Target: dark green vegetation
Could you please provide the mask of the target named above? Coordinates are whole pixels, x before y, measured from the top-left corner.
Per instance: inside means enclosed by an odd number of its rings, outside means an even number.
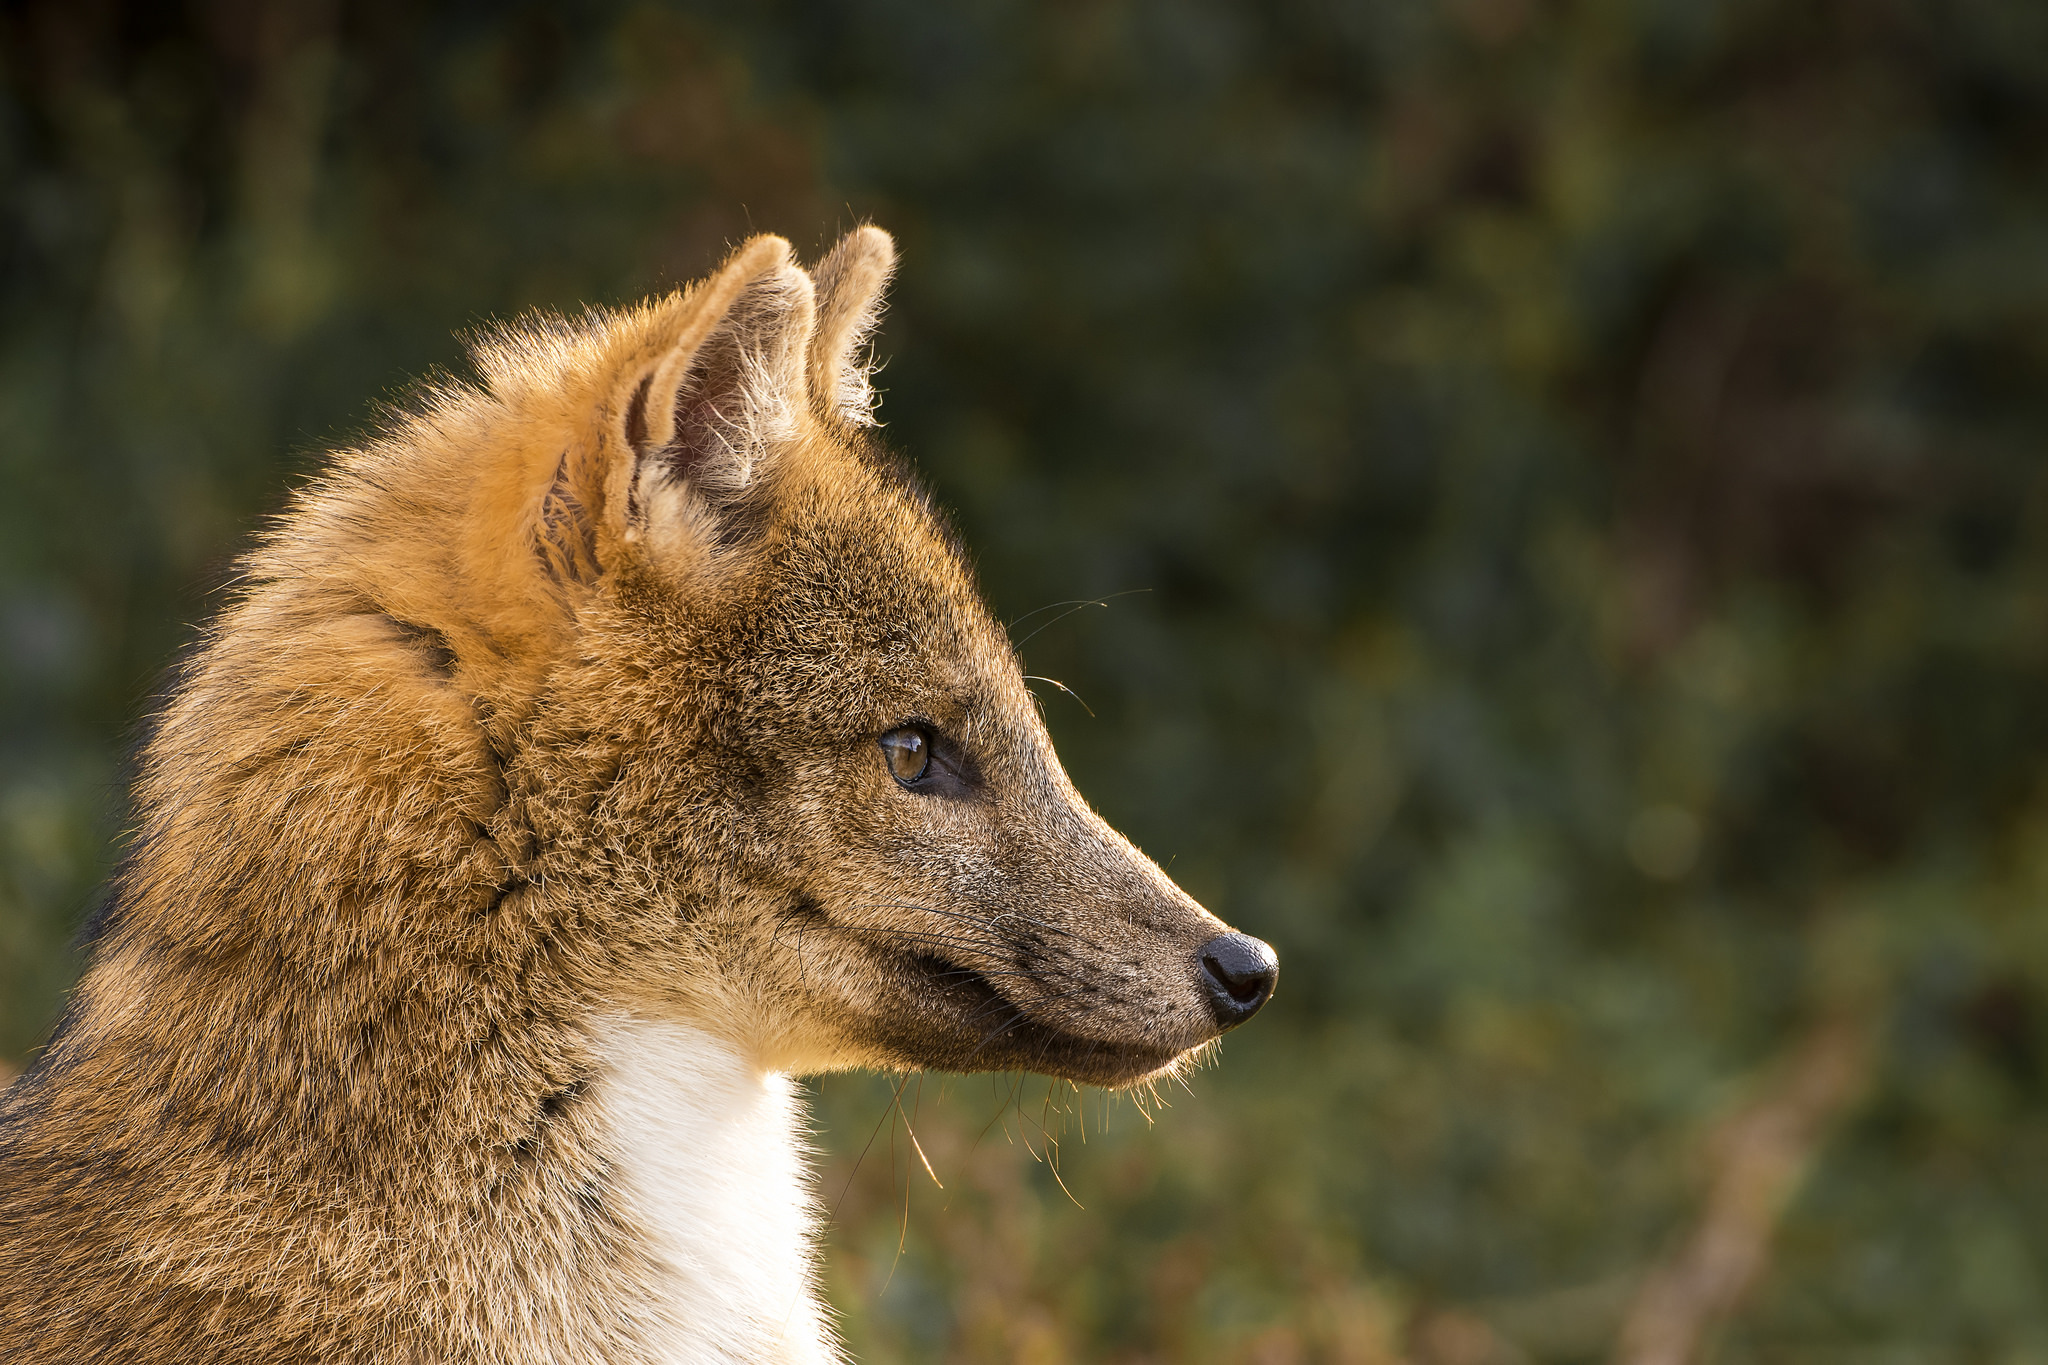
[[[812,252],[859,215],[896,232],[907,262],[882,341],[887,431],[936,481],[1005,616],[1101,595],[1108,605],[1032,615],[1015,629],[1043,688],[1054,731],[1082,790],[1200,897],[1283,953],[1281,998],[1148,1130],[1131,1102],[1071,1097],[1059,1169],[1085,1213],[1012,1140],[1035,1139],[1045,1085],[925,1080],[915,1126],[943,1193],[891,1123],[847,1183],[894,1087],[865,1079],[825,1083],[833,1293],[867,1359],[1568,1361],[1604,1358],[1647,1268],[1676,1252],[1741,1150],[1723,1123],[1773,1093],[1801,1097],[1800,1040],[1838,1043],[1840,1085],[1817,1087],[1790,1151],[1814,1162],[1781,1220],[1748,1223],[1769,1264],[1717,1342],[1722,1361],[2048,1359],[2048,6],[1992,0],[959,4],[624,7],[192,4],[11,6],[0,24],[0,519],[0,1054],[21,1057],[52,1018],[74,966],[64,949],[117,848],[122,739],[264,507],[418,372],[463,364],[451,331],[525,309],[624,299],[698,275],[749,228],[781,230]]]

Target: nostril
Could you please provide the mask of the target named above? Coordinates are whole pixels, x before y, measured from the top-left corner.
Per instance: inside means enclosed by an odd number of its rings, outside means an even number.
[[[1277,956],[1268,944],[1244,934],[1230,933],[1211,940],[1201,948],[1200,961],[1213,1012],[1219,1023],[1227,1027],[1244,1022],[1270,999],[1277,982],[1278,970]]]

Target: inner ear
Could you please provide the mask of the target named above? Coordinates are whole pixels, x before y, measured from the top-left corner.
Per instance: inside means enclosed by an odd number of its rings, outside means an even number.
[[[637,456],[644,457],[648,450],[647,403],[652,381],[652,374],[640,378],[629,402],[624,420],[624,428],[628,444]]]
[[[773,352],[790,326],[787,317],[761,318],[737,317],[713,332],[699,348],[675,390],[672,437],[662,453],[669,475],[718,498],[738,492],[752,483],[758,459],[793,430],[792,397],[792,381],[801,385],[801,372],[792,375]],[[744,294],[735,309],[760,307]]]
[[[795,433],[796,415],[807,403],[806,355],[816,314],[811,279],[792,263],[787,242],[768,236],[749,243],[702,289],[694,322],[678,345],[637,385],[624,415],[624,434],[636,457],[635,508],[651,506],[650,494],[658,487],[687,488],[716,506],[733,501],[758,480],[763,462]]]

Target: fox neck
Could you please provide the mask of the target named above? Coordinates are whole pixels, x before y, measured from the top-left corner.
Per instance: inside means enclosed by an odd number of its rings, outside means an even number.
[[[647,1299],[634,1307],[650,1362],[828,1362],[836,1359],[813,1287],[814,1206],[801,1139],[803,1114],[797,1087],[787,1075],[759,1070],[727,1043],[686,1025],[615,1016],[598,1021],[593,1040],[602,1074],[594,1095],[617,1163],[617,1195],[624,1218],[637,1225]]]

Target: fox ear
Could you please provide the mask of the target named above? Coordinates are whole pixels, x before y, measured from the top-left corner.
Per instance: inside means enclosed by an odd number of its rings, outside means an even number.
[[[819,295],[817,330],[811,341],[809,361],[810,389],[815,399],[842,420],[857,425],[873,425],[874,394],[868,380],[872,366],[858,353],[868,340],[881,314],[883,294],[895,267],[896,253],[892,238],[882,229],[867,224],[847,234],[820,263],[814,273]]]
[[[814,290],[810,277],[793,263],[786,239],[763,235],[747,242],[703,288],[691,328],[635,389],[623,414],[623,434],[632,453],[628,536],[641,525],[698,521],[705,510],[715,515],[739,500],[757,482],[763,460],[795,431],[795,416],[806,401],[805,357],[815,321]]]

